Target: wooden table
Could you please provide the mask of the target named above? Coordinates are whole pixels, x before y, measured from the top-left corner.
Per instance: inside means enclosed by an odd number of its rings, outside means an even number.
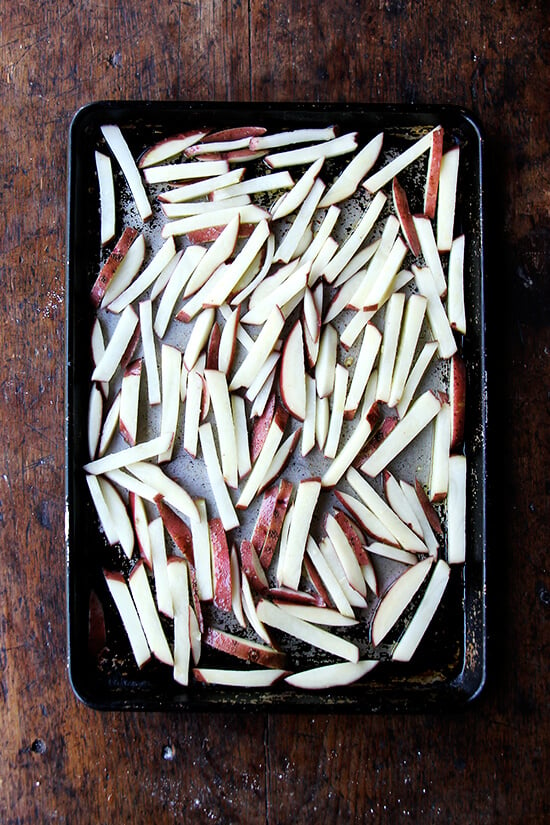
[[[550,251],[548,75],[550,22],[545,0],[477,2],[462,0],[285,3],[254,0],[96,4],[46,0],[37,4],[4,5],[1,40],[3,210],[0,426],[3,432],[0,467],[0,731],[3,744],[0,772],[0,820],[4,823],[231,823],[358,822],[537,823],[550,822],[548,782],[549,529],[548,412],[550,361],[548,258]],[[491,327],[492,519],[489,592],[491,630],[488,687],[477,705],[458,715],[345,716],[99,714],[76,701],[67,680],[64,584],[63,403],[64,362],[65,168],[68,125],[76,108],[92,100],[105,98],[456,103],[469,107],[482,122],[486,138],[487,210],[487,282]]]

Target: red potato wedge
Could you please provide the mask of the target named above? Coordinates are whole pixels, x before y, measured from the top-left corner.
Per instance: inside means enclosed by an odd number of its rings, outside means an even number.
[[[167,531],[187,561],[194,565],[194,557],[192,533],[188,526],[165,502],[162,496],[158,495],[154,500],[161,518]]]
[[[194,665],[198,665],[202,654],[202,633],[193,607],[189,604],[189,630],[191,646],[191,653]]]
[[[437,210],[437,247],[440,252],[448,252],[451,248],[454,235],[454,230],[457,184],[459,171],[460,147],[455,146],[443,155],[441,162]]]
[[[325,531],[333,546],[337,556],[342,566],[347,579],[353,589],[360,593],[361,595],[366,596],[366,587],[364,577],[351,542],[347,534],[336,519],[333,514],[328,513],[325,522]]]
[[[258,494],[262,493],[271,484],[284,473],[300,439],[301,435],[301,427],[293,432],[282,442],[275,455],[258,489]]]
[[[191,520],[199,517],[196,504],[184,487],[164,473],[160,467],[143,458],[137,459],[137,452],[141,444],[124,452],[129,453],[131,449],[136,457],[129,466],[130,472],[145,484],[153,488],[174,508]],[[170,442],[168,438],[161,437],[148,443],[150,449],[155,441],[166,444]],[[166,448],[159,447],[153,455],[157,455]],[[153,458],[150,454],[147,458]]]
[[[237,509],[246,509],[258,493],[265,480],[283,437],[288,418],[288,413],[280,407],[277,407],[265,441],[248,477],[236,505]]]
[[[357,662],[359,658],[359,650],[357,646],[346,640],[290,614],[283,609],[263,599],[258,605],[257,612],[261,621],[309,644],[348,661]]]
[[[129,147],[120,129],[117,125],[108,124],[100,127],[103,136],[116,159],[125,177],[132,194],[137,209],[142,221],[147,222],[152,216],[152,209],[141,176]]]
[[[152,552],[147,513],[142,498],[137,494],[130,490],[129,497],[129,502],[130,510],[141,558],[143,558],[150,569],[152,568]]]
[[[257,553],[261,553],[277,503],[277,499],[282,481],[277,485],[275,485],[265,492],[250,540]]]
[[[389,162],[378,171],[365,180],[363,185],[367,190],[373,194],[400,173],[423,154],[430,149],[433,143],[433,133],[442,129],[441,125],[436,128],[417,140],[407,149]]]
[[[466,390],[467,376],[465,363],[460,355],[457,354],[452,357],[450,362],[449,395],[449,401],[451,408],[451,451],[456,452],[461,448],[464,437],[464,433],[466,409]]]
[[[189,681],[189,668],[191,656],[191,638],[188,571],[187,565],[183,559],[173,556],[166,565],[166,575],[168,587],[173,607],[174,619],[174,637],[173,646],[174,668],[173,675],[175,681],[183,685],[187,685]]]
[[[387,470],[383,470],[383,480],[384,494],[387,502],[394,511],[408,527],[421,537],[423,536],[422,527],[413,510],[397,479]]]
[[[353,466],[358,466],[371,456],[382,442],[397,425],[399,421],[398,416],[390,414],[384,417],[372,437],[358,456]]]
[[[318,159],[322,159],[335,157],[353,152],[357,147],[357,133],[349,133],[327,141],[309,146],[268,155],[264,161],[268,167],[277,169],[286,168],[292,165],[303,165],[314,162]]]
[[[122,574],[118,572],[103,571],[106,583],[120,616],[127,635],[137,665],[141,669],[151,658],[151,652],[135,605],[126,582]]]
[[[226,530],[230,530],[239,526],[239,520],[225,482],[219,460],[214,439],[211,422],[206,422],[199,427],[199,437],[208,477],[219,515]]]
[[[383,131],[377,135],[356,154],[327,192],[320,205],[323,208],[342,201],[354,194],[361,182],[366,176],[374,165],[380,153],[383,142]]]
[[[208,668],[193,668],[193,674],[196,680],[205,684],[218,685],[228,687],[253,688],[270,687],[283,678],[290,672],[282,669],[258,670],[236,670]]]
[[[240,547],[240,556],[242,569],[254,591],[263,595],[267,593],[269,589],[269,584],[266,577],[265,572],[259,560],[258,555],[252,543],[248,540],[242,540]]]
[[[228,224],[218,226],[214,226],[191,231],[186,236],[190,244],[197,245],[216,241],[227,227]],[[238,238],[247,238],[251,236],[256,226],[250,223],[239,223]]]
[[[283,524],[289,505],[291,496],[293,491],[293,484],[285,479],[281,479],[277,493],[277,497],[266,534],[261,548],[259,549],[261,565],[266,571],[270,565],[280,537]]]
[[[279,382],[282,401],[290,414],[302,422],[305,418],[306,396],[304,346],[301,320],[297,319],[285,341],[282,352],[279,376]]]
[[[467,324],[465,300],[464,283],[465,245],[465,236],[462,234],[453,240],[449,256],[448,269],[448,278],[447,311],[451,328],[463,334],[466,334]]]
[[[286,655],[275,648],[243,638],[216,628],[209,628],[206,632],[203,639],[204,644],[250,663],[270,668],[284,668],[286,661]]]
[[[415,257],[419,257],[421,253],[420,243],[409,205],[406,193],[396,177],[394,177],[392,185],[392,194],[394,207],[399,220],[404,237],[411,252]]]
[[[376,610],[371,629],[371,637],[373,645],[377,646],[383,641],[404,611],[422,584],[431,569],[433,562],[433,558],[427,558],[410,567],[394,581],[382,598]]]
[[[326,601],[328,605],[333,605],[342,615],[351,618],[355,617],[352,607],[338,580],[324,556],[317,542],[309,535],[307,543],[305,559],[305,566],[309,574],[313,581],[320,581],[322,588],[318,592],[326,594]]]
[[[321,480],[315,477],[301,480],[298,485],[294,505],[294,509],[289,531],[287,546],[287,551],[280,565],[278,573],[279,577],[279,584],[297,590],[300,581],[302,564],[310,527],[321,489]]]
[[[309,690],[320,690],[349,685],[356,683],[374,669],[378,664],[378,660],[363,660],[355,663],[347,662],[323,666],[295,673],[285,677],[285,682],[293,687]]]
[[[442,158],[444,130],[442,128],[432,133],[432,143],[429,154],[424,197],[424,214],[431,219],[435,217],[440,174],[440,170]]]
[[[382,442],[374,453],[365,461],[361,465],[361,470],[367,475],[374,477],[384,469],[433,419],[437,414],[441,406],[441,402],[432,391],[428,390],[418,398],[393,430]]]
[[[199,517],[190,520],[190,524],[193,546],[194,563],[196,572],[198,594],[200,601],[211,601],[213,597],[212,564],[212,557],[206,500],[198,497],[195,501]]]
[[[359,528],[350,517],[341,510],[337,509],[334,515],[336,521],[346,536],[355,555],[357,560],[360,565],[367,565],[370,561],[368,554],[365,547],[366,541]]]
[[[196,156],[199,161],[225,160],[229,163],[246,163],[246,162],[260,159],[267,155],[267,151],[254,151],[247,148],[241,148],[228,151],[222,151],[200,154]]]
[[[168,567],[168,558],[164,525],[161,516],[150,521],[149,528],[152,550],[152,569],[155,587],[155,597],[158,613],[174,619],[174,604],[171,591]],[[184,559],[177,557],[179,562],[183,564],[187,574],[187,568]],[[188,616],[186,607],[186,626],[188,623]]]
[[[220,609],[227,612],[231,612],[232,606],[231,569],[230,556],[226,533],[220,518],[214,518],[209,522],[212,551],[213,563],[214,605]]]
[[[467,461],[465,456],[457,454],[451,456],[449,463],[449,486],[447,502],[447,560],[449,564],[460,564],[466,561],[466,532],[467,498],[468,494],[467,487]]]
[[[385,532],[389,531],[393,535],[395,540],[385,542],[393,545],[396,540],[399,545],[405,549],[419,553],[426,553],[427,549],[425,544],[394,512],[382,497],[376,492],[374,488],[357,470],[350,468],[346,475],[346,479],[365,505],[385,527]],[[356,516],[357,520],[364,527],[361,518]],[[377,536],[378,540],[385,541],[387,540]],[[342,502],[346,507],[346,501],[342,498]]]
[[[283,587],[274,587],[269,590],[269,596],[274,603],[280,606],[286,604],[325,608],[326,606],[324,600],[318,595],[302,590],[294,590]]]
[[[158,199],[159,203],[181,203],[185,201],[191,201],[206,196],[210,196],[212,193],[241,182],[245,172],[245,167],[232,170],[224,174],[190,183],[169,188],[158,195]]]
[[[126,289],[122,292],[110,303],[108,308],[110,312],[118,313],[125,309],[135,301],[140,298],[143,293],[161,277],[172,260],[177,254],[175,243],[173,238],[168,238],[154,255],[138,277],[133,280]]]
[[[222,175],[229,172],[229,164],[225,161],[213,161],[204,163],[194,162],[187,162],[154,166],[146,168],[143,173],[145,180],[148,184],[179,182],[195,180]]]
[[[180,133],[161,140],[156,143],[143,152],[138,161],[138,168],[143,169],[166,161],[173,158],[182,153],[190,146],[199,141],[207,135],[207,130],[191,130],[186,132]]]
[[[236,548],[233,544],[230,553],[231,580],[232,600],[232,610],[235,617],[242,628],[246,629],[247,624],[243,609],[243,595],[241,583],[241,571]]]
[[[151,652],[163,663],[173,666],[173,658],[152,594],[144,563],[141,559],[136,564],[129,575],[128,584]]]
[[[237,127],[233,127],[215,132],[212,132],[202,140],[203,145],[215,142],[221,142],[239,140],[245,138],[252,138],[259,137],[265,134],[267,129],[261,126],[241,126]]]
[[[110,157],[100,152],[96,151],[94,152],[99,191],[100,213],[100,235],[101,245],[104,246],[114,237],[116,225],[116,207],[113,175],[112,170],[112,166]]]
[[[215,370],[205,370],[204,374],[210,397],[216,425],[223,477],[227,485],[233,488],[238,487],[238,460],[236,434],[230,397],[227,387],[227,381],[225,373]]]
[[[254,464],[263,446],[275,414],[276,404],[276,397],[273,393],[269,398],[263,413],[255,421],[252,432],[250,453],[252,464]]]
[[[265,137],[259,136],[252,137],[249,144],[250,148],[256,150],[277,148],[285,146],[329,140],[334,139],[337,135],[337,128],[333,126],[316,129],[308,128],[284,131],[279,133],[266,135]]]
[[[439,560],[436,564],[421,601],[415,613],[391,655],[394,661],[410,661],[431,622],[444,594],[450,575],[450,568],[443,560]]]
[[[431,527],[439,536],[443,537],[444,533],[440,519],[432,503],[429,499],[424,488],[417,477],[415,480],[415,487],[416,493],[425,515]]]
[[[330,608],[335,605],[334,601],[331,597],[329,592],[325,585],[321,576],[314,563],[307,553],[304,558],[304,568],[307,579],[308,579],[318,595],[320,605]]]
[[[218,362],[221,334],[220,325],[215,321],[211,329],[207,347],[206,370],[218,370]]]
[[[255,599],[247,576],[243,573],[241,578],[242,594],[242,605],[245,616],[250,625],[259,638],[270,647],[274,647],[273,642],[265,626],[259,619],[257,615]]]
[[[125,441],[132,447],[136,444],[138,420],[139,394],[141,379],[143,359],[138,358],[127,366],[125,370],[121,385],[119,419],[119,426],[120,432]]]
[[[88,410],[87,435],[88,433],[88,454],[91,461],[97,456],[100,441],[103,418],[103,395],[97,384],[92,384],[89,401]]]
[[[128,251],[130,247],[139,234],[137,230],[131,227],[126,227],[117,243],[102,268],[91,290],[91,301],[95,308],[99,307],[107,289],[113,278],[118,267],[121,263]]]

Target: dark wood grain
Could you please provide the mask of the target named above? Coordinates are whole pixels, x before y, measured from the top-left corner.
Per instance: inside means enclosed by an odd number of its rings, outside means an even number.
[[[1,28],[2,236],[0,307],[0,538],[0,735],[3,743],[0,773],[0,819],[4,825],[39,823],[203,822],[234,823],[356,822],[541,823],[550,821],[548,785],[549,525],[550,231],[548,86],[550,22],[546,3],[387,0],[383,2],[277,2],[254,0],[140,3],[45,0],[37,4],[5,5]],[[494,458],[491,488],[495,498],[490,545],[490,676],[486,692],[476,705],[458,716],[346,716],[99,714],[80,705],[71,692],[65,668],[63,443],[65,178],[67,130],[74,111],[89,100],[109,98],[457,103],[472,109],[483,125],[486,141],[487,280],[491,329],[491,424]]]

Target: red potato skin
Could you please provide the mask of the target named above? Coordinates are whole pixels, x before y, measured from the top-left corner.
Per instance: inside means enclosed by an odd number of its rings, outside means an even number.
[[[428,521],[435,533],[442,537],[444,534],[442,525],[438,515],[428,497],[420,481],[416,477],[415,482],[415,489],[420,503]]]
[[[355,524],[342,510],[337,510],[334,517],[337,522],[345,534],[354,553],[360,565],[366,565],[370,564],[370,559],[360,539],[358,532],[359,528]]]
[[[450,395],[452,427],[451,440],[451,452],[456,452],[461,449],[464,437],[465,416],[466,404],[466,368],[463,360],[457,353],[451,358],[450,373]]]
[[[372,455],[382,442],[398,424],[399,420],[398,415],[387,415],[382,421],[378,430],[373,433],[364,449],[358,455],[353,464],[354,467],[358,467],[368,458]]]
[[[140,340],[141,334],[140,324],[138,320],[136,328],[132,337],[121,360],[120,365],[121,369],[125,370],[131,360],[133,356],[137,346]]]
[[[276,505],[280,487],[275,485],[265,492],[251,537],[250,541],[257,553],[261,552],[265,541]]]
[[[226,227],[226,225],[222,225],[220,226],[208,227],[206,228],[189,232],[186,236],[191,244],[200,244],[212,242],[217,239]],[[239,227],[238,238],[246,238],[250,236],[254,230],[255,226],[254,224],[246,223],[241,223]]]
[[[255,549],[249,540],[242,540],[240,547],[240,556],[242,569],[254,591],[262,595],[266,595],[269,590],[269,586]]]
[[[262,415],[257,418],[254,424],[251,437],[250,453],[252,464],[254,464],[263,446],[275,414],[276,398],[273,393],[269,399]]]
[[[276,548],[278,543],[282,527],[293,490],[293,484],[286,479],[282,479],[279,488],[275,504],[267,532],[264,539],[260,554],[260,562],[265,571],[269,568]]]
[[[402,229],[405,239],[410,250],[415,257],[419,257],[421,253],[421,248],[416,229],[411,213],[406,193],[396,177],[394,177],[392,186],[393,201]]]
[[[191,530],[183,520],[164,502],[163,498],[160,494],[155,497],[155,503],[166,529],[178,548],[179,548],[187,561],[194,565],[194,557],[193,544]]]
[[[239,659],[246,661],[250,663],[278,669],[285,667],[286,658],[283,652],[273,649],[258,649],[247,642],[247,640],[235,637],[214,628],[209,628],[206,633],[203,639],[204,643],[213,648],[222,651]]]
[[[214,596],[213,600],[215,606],[224,611],[228,612],[232,612],[231,574],[229,549],[225,530],[220,518],[215,518],[209,521],[210,534],[212,546],[213,560]]]
[[[243,148],[225,152],[221,151],[217,152],[205,153],[200,154],[194,153],[197,160],[204,161],[225,160],[229,162],[243,162],[258,159],[267,155],[267,151],[253,151],[247,148]]]
[[[244,126],[242,127],[234,127],[218,131],[210,134],[202,140],[203,145],[213,142],[231,141],[262,136],[267,132],[266,127],[254,126]]]
[[[198,590],[198,585],[195,566],[192,563],[188,561],[189,578],[193,603],[194,608],[200,632],[204,632],[204,621]]]
[[[319,604],[318,606],[335,607],[329,594],[323,583],[323,582],[315,566],[309,557],[305,555],[304,560],[304,566],[310,580],[315,589],[316,589],[323,604]]]
[[[91,290],[91,299],[93,306],[97,308],[100,304],[111,281],[118,267],[126,255],[130,247],[137,236],[139,234],[137,230],[131,227],[126,227],[102,268]]]
[[[191,593],[199,627],[202,633],[204,626],[204,622],[198,592],[198,587],[194,562],[194,554],[192,536],[190,529],[184,521],[167,505],[164,502],[160,494],[154,499],[165,527],[175,543],[182,553],[188,565]]]
[[[388,544],[391,544],[387,539],[383,539],[380,535],[377,535],[370,530],[368,528],[365,524],[363,524],[359,516],[355,510],[341,495],[340,491],[335,490],[334,493],[339,502],[346,508],[358,523],[367,536],[378,541],[383,541]],[[400,545],[396,542],[391,542],[392,546],[398,547]]]
[[[218,370],[218,361],[221,332],[220,327],[218,322],[215,322],[212,327],[207,348],[206,369],[213,370]]]
[[[318,595],[304,591],[295,591],[282,587],[284,588],[273,588],[269,590],[269,594],[275,605],[295,604],[309,606],[326,607],[324,600]]]
[[[433,144],[428,168],[424,202],[424,210],[425,216],[431,219],[435,217],[439,179],[443,148],[443,144],[444,130],[441,128],[433,133]]]

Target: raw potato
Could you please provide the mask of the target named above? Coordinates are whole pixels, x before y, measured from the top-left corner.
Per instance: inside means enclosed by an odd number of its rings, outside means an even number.
[[[127,578],[119,570],[104,573],[139,668],[153,655],[172,668],[176,682],[267,690],[277,681],[294,689],[317,690],[346,686],[367,677],[378,661],[367,641],[393,643],[395,660],[409,661],[434,617],[454,565],[466,561],[466,467],[460,424],[467,377],[456,368],[459,344],[454,332],[466,333],[463,274],[468,237],[453,238],[459,147],[443,152],[443,129],[438,125],[396,156],[388,134],[339,134],[334,126],[269,133],[259,125],[167,136],[145,151],[136,165],[120,127],[106,125],[101,132],[125,174],[141,220],[159,219],[153,242],[142,235],[121,278],[110,288],[118,264],[139,231],[125,227],[122,248],[101,256],[106,263],[91,294],[98,313],[92,334],[93,367],[88,420],[89,461],[84,466],[89,491],[108,542],[121,545],[132,566]],[[415,445],[437,416],[436,449],[430,469],[434,500],[450,510],[448,546],[434,536],[423,497],[417,497]],[[113,175],[99,139],[95,156],[101,189],[101,243],[107,246],[114,236]],[[322,650],[331,663],[294,672],[288,634],[310,648]],[[412,165],[418,169],[426,215],[412,217],[408,204],[414,193],[395,177]],[[400,640],[392,638],[392,628],[421,587],[422,596]],[[223,667],[197,667],[202,642],[228,657]],[[451,359],[452,393],[435,380],[437,363]],[[359,192],[362,212],[346,226],[346,208]],[[371,554],[391,566],[383,577],[372,564]],[[169,525],[178,522],[187,539],[177,542]],[[414,469],[411,476],[397,464],[403,452]],[[131,447],[121,445],[116,429],[121,428]],[[201,607],[212,600],[213,620]],[[223,613],[225,630],[214,627]]]

